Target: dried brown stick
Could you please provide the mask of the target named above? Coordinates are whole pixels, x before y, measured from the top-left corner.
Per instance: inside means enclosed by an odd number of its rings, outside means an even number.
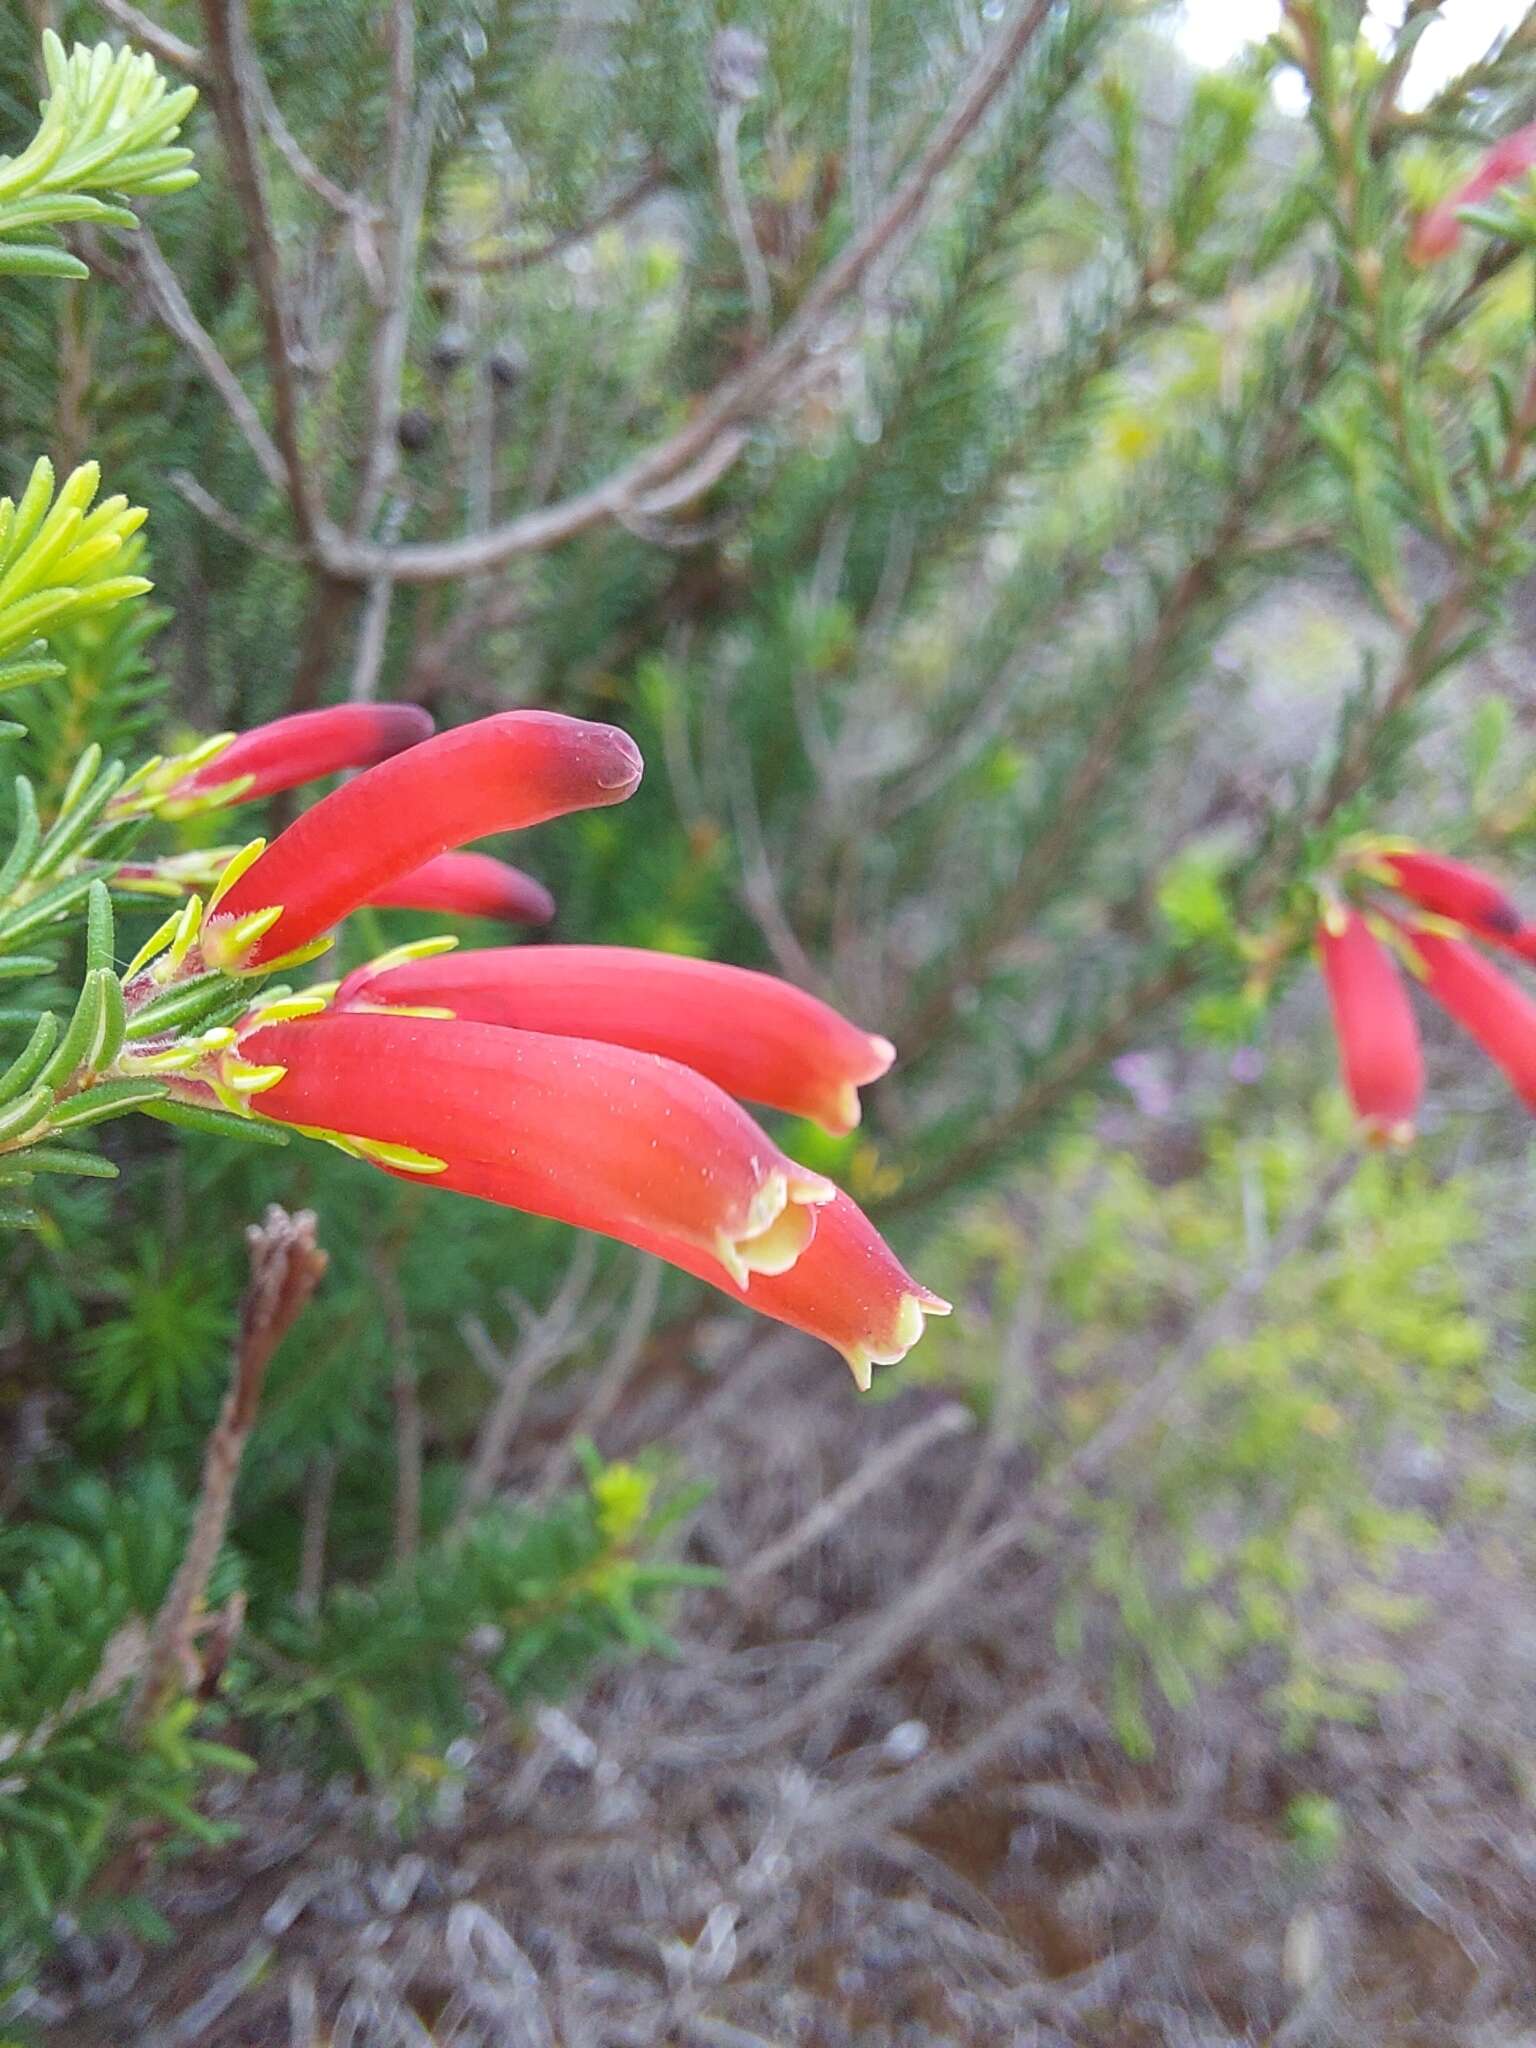
[[[128,1730],[140,1733],[184,1686],[192,1656],[192,1634],[228,1525],[237,1480],[268,1367],[275,1352],[317,1288],[327,1264],[327,1255],[316,1246],[314,1213],[305,1210],[292,1215],[273,1204],[261,1224],[247,1229],[250,1275],[241,1308],[228,1391],[205,1448],[199,1496],[186,1548],[151,1628],[143,1668],[126,1713]]]

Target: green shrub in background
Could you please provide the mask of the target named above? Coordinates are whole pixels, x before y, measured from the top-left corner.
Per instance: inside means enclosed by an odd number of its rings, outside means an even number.
[[[1037,1486],[1061,1501],[1067,1539],[1057,1556],[1056,1631],[1062,1654],[1113,1653],[1119,1733],[1135,1754],[1151,1742],[1141,1692],[1148,1683],[1176,1708],[1231,1670],[1256,1674],[1283,1729],[1299,1741],[1323,1718],[1360,1718],[1397,1674],[1379,1645],[1420,1613],[1398,1582],[1404,1558],[1444,1540],[1445,1517],[1422,1504],[1424,1473],[1444,1474],[1453,1496],[1484,1485],[1491,1473],[1462,1426],[1487,1412],[1491,1309],[1474,1269],[1491,1190],[1473,1176],[1376,1153],[1361,1166],[1306,1246],[1289,1254],[1266,1284],[1261,1314],[1232,1332],[1202,1322],[1324,1178],[1346,1132],[1331,1102],[1310,1121],[1255,1132],[1222,1120],[1182,1136],[1188,1157],[1180,1179],[1088,1136],[1064,1136],[1008,1199],[979,1207],[947,1245],[960,1312],[928,1345],[923,1369],[968,1381],[1037,1464]],[[1167,1387],[1112,1487],[1083,1465],[1138,1388],[1162,1371]]]

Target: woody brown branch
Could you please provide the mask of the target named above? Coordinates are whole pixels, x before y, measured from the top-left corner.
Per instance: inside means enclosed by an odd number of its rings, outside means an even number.
[[[290,509],[301,542],[313,550],[325,522],[315,499],[303,449],[295,364],[295,338],[261,158],[254,127],[256,94],[251,88],[251,59],[243,0],[202,0],[208,92],[226,151],[230,179],[243,221],[258,303],[273,416],[273,437],[282,460]]]
[[[192,1638],[227,1528],[238,1477],[270,1360],[320,1283],[328,1257],[315,1243],[315,1215],[307,1210],[292,1216],[273,1204],[261,1224],[247,1229],[250,1276],[242,1301],[229,1387],[206,1446],[198,1501],[186,1549],[153,1624],[140,1678],[127,1710],[127,1730],[140,1733],[193,1678]]]

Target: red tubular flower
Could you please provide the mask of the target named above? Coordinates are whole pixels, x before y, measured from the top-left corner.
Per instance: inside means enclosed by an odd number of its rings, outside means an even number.
[[[1424,264],[1442,259],[1453,252],[1460,241],[1462,225],[1458,217],[1461,210],[1480,203],[1536,165],[1536,122],[1511,133],[1489,149],[1474,173],[1457,190],[1419,218],[1410,237],[1409,252],[1415,262]]]
[[[379,1163],[403,1165],[445,1186],[618,1236],[649,1231],[687,1246],[744,1287],[752,1273],[784,1272],[812,1240],[815,1207],[835,1195],[831,1183],[787,1158],[731,1099],[700,1076],[668,1060],[618,1047],[473,1023],[334,1011],[246,1030],[235,1057],[261,1074],[260,1113],[306,1130],[349,1140]]]
[[[736,1096],[821,1122],[830,1132],[846,1133],[859,1122],[858,1087],[885,1074],[895,1055],[889,1041],[862,1031],[818,999],[773,977],[740,967],[638,949],[580,945],[493,949],[409,962],[376,973],[363,968],[342,984],[337,1001],[444,1007],[460,1018],[628,1046],[681,1062]]]
[[[630,796],[643,770],[634,742],[617,728],[536,710],[499,714],[435,736],[370,770],[321,799],[253,860],[210,908],[200,943],[206,964],[235,970],[269,966],[306,947],[382,890],[444,851],[492,833],[531,826],[573,810],[612,804]]]
[[[235,736],[194,748],[188,756],[159,765],[140,790],[129,788],[122,809],[150,808],[169,818],[220,805],[243,804],[344,770],[370,767],[426,739],[435,728],[431,715],[417,705],[403,704],[347,704],[283,717]]]
[[[861,1391],[870,1388],[873,1366],[898,1363],[920,1339],[927,1315],[949,1315],[952,1305],[914,1280],[866,1217],[847,1195],[838,1190],[830,1201],[814,1211],[814,1235],[786,1271],[752,1273],[749,1283],[739,1284],[723,1271],[718,1261],[664,1232],[600,1221],[578,1198],[559,1213],[558,1221],[600,1231],[702,1279],[736,1301],[826,1343],[843,1354]],[[433,1185],[520,1207],[516,1184],[494,1166],[480,1166],[471,1172],[434,1177]]]
[[[1493,877],[1469,863],[1419,850],[1373,855],[1370,870],[1379,870],[1392,887],[1422,909],[1466,927],[1475,934],[1495,944],[1508,944],[1522,934],[1525,924],[1517,907]]]
[[[368,897],[370,907],[444,912],[536,925],[549,922],[555,916],[556,902],[542,884],[518,868],[486,854],[462,851],[442,853]]]
[[[1422,966],[1424,987],[1501,1070],[1527,1108],[1536,1112],[1536,1001],[1465,942],[1416,929],[1407,934]]]
[[[1376,1141],[1403,1142],[1410,1138],[1425,1082],[1419,1035],[1406,990],[1389,953],[1357,910],[1341,907],[1319,925],[1318,940],[1339,1048],[1342,1075],[1346,1090],[1368,1136]]]
[[[872,1366],[898,1363],[922,1336],[926,1315],[949,1315],[952,1305],[916,1282],[852,1200],[840,1191],[817,1213],[815,1234],[808,1248],[784,1274],[755,1276],[747,1290],[728,1282],[693,1255],[653,1240],[640,1246],[687,1269],[750,1307],[831,1345],[845,1357],[861,1390],[869,1388]]]

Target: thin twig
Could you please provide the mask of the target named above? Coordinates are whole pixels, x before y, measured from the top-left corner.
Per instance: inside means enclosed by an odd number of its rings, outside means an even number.
[[[608,1359],[565,1434],[545,1462],[532,1493],[533,1504],[545,1503],[562,1482],[571,1467],[576,1442],[593,1437],[615,1408],[642,1357],[654,1321],[663,1269],[659,1260],[643,1255],[639,1260],[635,1283]]]
[[[920,1057],[942,1039],[958,1003],[1049,898],[1081,837],[1098,814],[1095,805],[1123,761],[1127,739],[1147,712],[1209,608],[1246,561],[1246,536],[1279,482],[1297,459],[1304,415],[1299,409],[1282,413],[1250,460],[1231,479],[1222,513],[1207,538],[1167,588],[1150,629],[1132,649],[1119,684],[1102,715],[1086,735],[1059,795],[1051,798],[1050,813],[1010,883],[995,892],[967,935],[945,953],[942,978],[894,1033],[909,1061]],[[1320,329],[1311,347],[1302,380],[1308,399],[1323,385],[1334,359],[1330,338]]]
[[[1052,1474],[1046,1500],[1051,1506],[1065,1501],[1073,1488],[1100,1480],[1108,1466],[1155,1420],[1169,1418],[1189,1379],[1212,1351],[1236,1337],[1277,1272],[1311,1241],[1335,1203],[1356,1176],[1364,1155],[1353,1149],[1340,1156],[1321,1179],[1312,1196],[1263,1247],[1262,1253],[1238,1274],[1153,1375],[1131,1396]]]
[[[739,132],[744,108],[741,99],[730,98],[720,108],[716,128],[716,143],[721,192],[726,217],[738,252],[747,289],[750,312],[750,330],[754,344],[760,348],[768,338],[772,320],[771,284],[755,231],[740,165]]]
[[[201,325],[149,226],[141,224],[129,246],[155,314],[170,335],[184,347],[228,411],[268,482],[279,491],[285,487],[284,461],[247,393],[206,329]]]
[[[892,1778],[861,1784],[823,1799],[817,1823],[842,1851],[850,1838],[878,1834],[913,1817],[945,1793],[963,1784],[990,1762],[1059,1713],[1067,1712],[1077,1701],[1081,1683],[1074,1677],[1066,1677],[1022,1702],[957,1749],[938,1752],[919,1765]]]
[[[261,100],[260,88],[252,84],[258,70],[251,52],[244,0],[201,0],[209,74],[209,94],[225,145],[231,184],[242,218],[259,308],[274,421],[273,438],[280,454],[287,498],[298,535],[307,548],[315,549],[325,524],[315,500],[304,454],[295,365],[296,343],[262,164],[252,119]]]
[[[1474,625],[1483,607],[1489,557],[1507,528],[1515,502],[1513,495],[1536,431],[1536,367],[1532,366],[1496,472],[1496,482],[1453,583],[1417,620],[1392,682],[1371,714],[1354,728],[1314,809],[1310,823],[1315,827],[1324,823],[1369,781],[1377,739],[1417,698],[1443,666],[1445,657]]]
[[[396,1474],[393,1520],[393,1555],[397,1564],[413,1559],[420,1547],[424,1441],[424,1428],[419,1393],[414,1342],[395,1263],[398,1244],[378,1247],[372,1262],[389,1336],[392,1356],[391,1395],[393,1409]]]
[[[339,215],[367,230],[371,228],[372,210],[358,197],[345,191],[314,164],[287,126],[264,77],[253,79],[262,125],[298,181]],[[205,52],[154,21],[127,0],[97,0],[103,11],[125,29],[134,41],[164,63],[205,88],[214,82]],[[360,265],[368,275],[367,261]]]
[[[464,256],[451,249],[442,252],[446,282],[455,274],[478,275],[522,271],[555,259],[621,219],[661,189],[665,175],[664,166],[654,160],[632,183],[623,188],[586,221],[536,244],[523,247],[506,246],[481,256]]]
[[[732,1589],[738,1593],[776,1572],[841,1525],[870,1498],[937,1443],[975,1427],[970,1411],[958,1402],[946,1403],[911,1425],[854,1470],[848,1479],[820,1500],[777,1541],[753,1554],[732,1576]]]
[[[411,0],[393,0],[390,12],[390,94],[386,131],[386,219],[389,225],[383,256],[383,289],[370,366],[371,429],[363,479],[352,521],[354,534],[368,536],[400,459],[397,436],[402,378],[409,335],[411,291],[430,166],[433,119],[429,108],[415,106],[415,11]]]
[[[751,759],[744,748],[730,746],[728,733],[721,734],[726,747],[724,771],[732,823],[738,846],[742,879],[739,893],[780,970],[789,978],[815,990],[822,979],[800,941],[785,908],[779,879],[768,845],[756,792]]]
[[[994,1384],[985,1438],[965,1489],[934,1556],[946,1556],[962,1550],[984,1519],[995,1482],[1006,1458],[1019,1442],[1030,1388],[1036,1379],[1049,1295],[1049,1279],[1056,1256],[1055,1229],[1047,1223],[1033,1248],[1030,1269],[1001,1339],[999,1367]]]
[[[871,95],[872,49],[870,0],[851,0],[848,124],[848,169],[851,210],[856,232],[867,228],[874,206],[873,157],[871,138]]]
[[[380,289],[381,273],[373,232],[378,217],[375,209],[359,196],[348,192],[315,165],[288,128],[264,75],[253,78],[262,125],[295,178],[310,192],[353,226],[358,236],[359,265],[372,291]]]
[[[1147,1029],[1149,1019],[1195,984],[1198,971],[1193,954],[1187,950],[1171,961],[1162,961],[1118,992],[1107,1006],[1096,1028],[1079,1036],[1041,1062],[1020,1094],[991,1118],[973,1124],[968,1138],[931,1169],[913,1174],[889,1194],[876,1196],[866,1206],[880,1218],[923,1208],[962,1187],[1006,1147],[1064,1101]]]
[[[312,1617],[318,1611],[324,1588],[326,1551],[330,1514],[337,1470],[335,1453],[327,1451],[311,1459],[306,1471],[303,1491],[300,1560],[294,1603],[300,1615]]]
[[[540,1317],[529,1317],[511,1359],[502,1358],[477,1319],[467,1319],[462,1328],[466,1343],[483,1367],[501,1383],[498,1396],[482,1422],[468,1465],[451,1529],[460,1534],[476,1512],[491,1497],[501,1477],[507,1453],[534,1387],[573,1347],[596,1264],[595,1241],[581,1237],[550,1308]]]
[[[369,702],[376,697],[387,645],[389,623],[395,585],[387,570],[374,579],[366,593],[359,622],[353,670],[348,692],[350,702]],[[399,532],[408,503],[404,496],[397,496],[387,505],[381,525],[386,535]]]
[[[208,62],[203,52],[154,21],[128,0],[98,0],[101,11],[125,29],[133,40],[161,62],[203,86],[211,83]]]
[[[256,533],[186,470],[172,470],[166,480],[176,492],[211,524],[231,538],[255,552],[292,566],[301,566],[306,558],[296,547],[275,537]]]

